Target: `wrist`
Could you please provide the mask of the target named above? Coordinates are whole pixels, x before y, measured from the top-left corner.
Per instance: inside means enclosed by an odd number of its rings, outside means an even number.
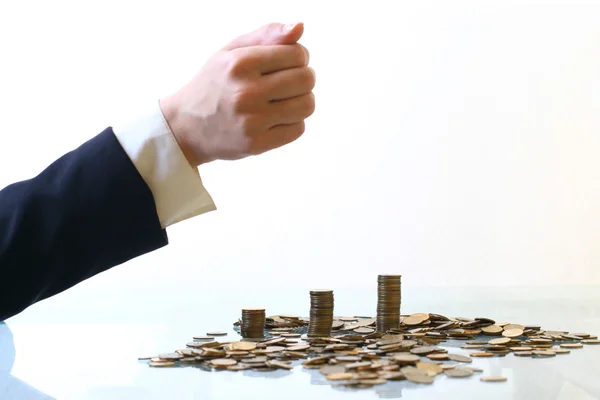
[[[195,168],[202,164],[203,164],[213,161],[207,157],[203,157],[195,151],[199,144],[193,142],[194,136],[184,117],[176,105],[172,95],[159,100],[159,105],[164,117],[165,121],[174,137],[182,152],[190,165]]]

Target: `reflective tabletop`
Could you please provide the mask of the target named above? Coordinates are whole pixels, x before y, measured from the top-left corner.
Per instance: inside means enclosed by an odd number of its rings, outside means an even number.
[[[189,299],[202,297],[203,303],[170,301],[169,292],[133,293],[131,300],[119,307],[111,297],[123,300],[120,294],[107,294],[105,303],[92,305],[77,303],[78,293],[60,295],[34,306],[0,325],[0,399],[254,399],[363,399],[386,398],[421,399],[437,398],[452,399],[600,399],[600,346],[586,346],[569,354],[545,359],[520,358],[510,354],[504,357],[476,358],[471,365],[482,368],[485,375],[502,375],[509,379],[503,383],[482,383],[477,375],[464,379],[453,379],[438,375],[433,385],[420,385],[405,381],[397,381],[367,389],[334,388],[318,370],[303,369],[298,360],[293,370],[268,372],[242,371],[208,372],[195,367],[151,368],[136,358],[182,349],[194,336],[217,330],[227,331],[229,335],[218,339],[223,341],[240,339],[233,327],[243,307],[261,306],[267,309],[267,316],[286,313],[308,316],[308,290],[291,286],[255,293],[250,290],[228,293],[225,287],[198,287],[198,294],[189,293]],[[600,334],[600,287],[405,287],[403,291],[402,314],[428,312],[454,317],[486,317],[500,321],[540,326],[545,329]],[[336,288],[336,316],[374,315],[375,300],[372,285],[359,284],[354,287]],[[469,355],[468,350],[459,349],[462,342],[445,342],[440,345],[455,353]]]

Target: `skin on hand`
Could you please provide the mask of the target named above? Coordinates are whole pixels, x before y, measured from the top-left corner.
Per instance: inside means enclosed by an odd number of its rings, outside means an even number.
[[[161,109],[174,135],[189,163],[194,167],[217,159],[233,160],[263,153],[289,143],[299,138],[305,130],[304,120],[314,113],[315,101],[312,91],[315,85],[315,72],[308,66],[309,52],[297,42],[303,34],[303,24],[270,24],[237,38],[211,57],[197,75],[177,92],[160,100]]]

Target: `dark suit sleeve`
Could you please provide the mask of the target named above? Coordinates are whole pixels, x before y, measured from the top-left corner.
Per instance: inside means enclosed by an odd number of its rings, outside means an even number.
[[[168,240],[158,218],[152,193],[119,143],[112,130],[108,129],[56,161],[35,178],[10,185],[0,192],[0,321],[20,312],[35,302],[45,299],[99,273],[128,260],[166,245]]]

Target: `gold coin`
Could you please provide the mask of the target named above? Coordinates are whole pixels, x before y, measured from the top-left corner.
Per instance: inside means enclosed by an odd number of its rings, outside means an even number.
[[[151,367],[172,367],[176,364],[174,362],[170,361],[164,361],[160,362],[150,362],[149,365]]]
[[[449,377],[456,378],[461,378],[468,377],[473,375],[473,371],[469,369],[465,368],[456,368],[452,369],[444,370],[444,374]]]
[[[506,344],[511,342],[511,339],[509,338],[503,337],[501,338],[492,339],[487,343],[494,345],[501,345]]]
[[[504,337],[512,338],[516,337],[524,335],[523,334],[523,330],[521,329],[506,329],[506,326],[503,331],[502,334]]]
[[[178,360],[184,357],[184,356],[178,353],[162,353],[164,354],[159,354],[158,358],[165,360],[171,361],[176,360]]]
[[[194,335],[193,340],[197,340],[201,341],[206,340],[214,340],[214,337],[212,336],[195,336]]]
[[[508,330],[517,329],[523,331],[525,330],[525,326],[524,325],[516,324],[508,324],[502,327],[505,331]]]
[[[422,355],[426,355],[434,352],[435,350],[435,348],[425,346],[427,347],[415,347],[409,350],[413,354]]]
[[[361,327],[359,328],[354,329],[354,332],[364,334],[369,334],[375,332],[375,330],[370,328]]]
[[[228,367],[237,364],[237,360],[221,358],[219,359],[214,359],[210,361],[213,366],[222,368],[223,367]]]
[[[379,378],[377,379],[359,379],[359,382],[362,384],[367,385],[371,385],[371,386],[375,385],[379,385],[387,383],[388,382],[384,379]]]
[[[507,377],[501,376],[483,376],[479,379],[483,382],[503,382],[507,381]]]
[[[356,321],[359,319],[355,317],[339,317],[338,319],[341,321],[350,322]]]
[[[420,369],[433,372],[435,375],[439,374],[443,372],[443,368],[439,365],[434,363],[428,362],[418,362],[416,365],[417,368]]]
[[[383,375],[382,376],[384,379],[392,381],[398,380],[402,380],[406,379],[406,376],[401,372],[391,372]]]
[[[351,379],[356,375],[353,373],[343,372],[341,373],[332,373],[327,375],[326,378],[328,380],[347,380]]]
[[[430,376],[426,373],[423,371],[417,373],[412,371],[410,372],[403,373],[407,380],[408,380],[415,383],[426,384],[432,384],[434,380],[434,378]]]
[[[410,354],[397,354],[399,355],[394,355],[392,358],[393,360],[402,363],[410,363],[417,362],[421,359],[418,355]]]
[[[276,360],[272,360],[267,363],[269,366],[278,368],[283,369],[290,370],[294,367],[289,363],[285,362]]]
[[[556,355],[556,354],[554,351],[550,350],[534,350],[532,351],[533,355],[535,355],[548,357],[552,357]]]
[[[247,341],[236,341],[238,342],[233,342],[229,344],[229,348],[232,350],[250,351],[255,350],[257,346],[256,343]]]
[[[340,365],[328,365],[320,367],[320,371],[323,375],[327,375],[337,373],[344,373],[345,371],[345,367]]]
[[[155,357],[150,356],[148,357],[138,357],[138,360],[143,361],[148,360],[150,360]]]
[[[300,344],[298,345],[294,345],[287,348],[288,351],[301,351],[306,350],[310,348],[310,345],[308,344]]]
[[[485,352],[476,352],[469,355],[472,357],[491,357],[495,355],[493,353]]]
[[[570,352],[570,350],[558,347],[558,346],[554,347],[550,348],[552,349],[549,349],[557,354],[569,354]]]
[[[227,334],[227,332],[215,331],[217,332],[209,332],[205,335],[210,336],[226,336]]]
[[[444,353],[432,353],[425,356],[431,360],[448,360],[449,358],[448,354]]]
[[[574,349],[578,349],[583,347],[583,344],[579,343],[563,343],[559,345],[561,348]]]
[[[416,314],[405,318],[402,322],[406,325],[411,325],[409,326],[422,324],[424,321],[428,319],[428,315],[426,318],[423,314]]]
[[[448,357],[450,360],[458,362],[467,363],[471,363],[472,361],[472,359],[466,356],[457,354],[449,354]]]
[[[600,344],[600,340],[594,339],[584,339],[580,342],[589,345],[596,345]]]
[[[481,328],[481,329],[483,333],[493,335],[499,335],[503,330],[503,328],[497,325],[492,325]]]
[[[281,336],[287,338],[294,338],[299,337],[302,335],[299,333],[282,333]]]

